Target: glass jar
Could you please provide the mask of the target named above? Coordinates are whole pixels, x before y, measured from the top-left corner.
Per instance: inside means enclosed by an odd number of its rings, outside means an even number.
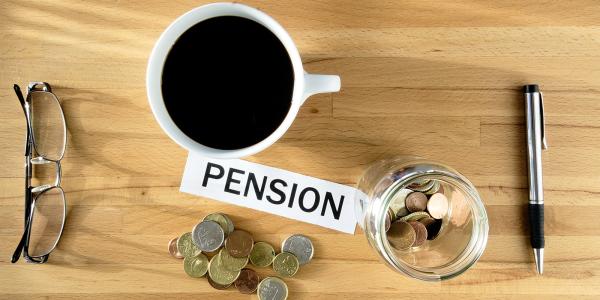
[[[369,242],[388,266],[398,272],[420,280],[435,281],[449,279],[462,273],[475,264],[483,252],[487,243],[489,225],[487,215],[481,199],[476,189],[471,182],[455,170],[445,165],[416,157],[400,157],[377,162],[370,166],[359,181],[356,203],[357,219]],[[391,246],[385,230],[390,226],[389,216],[390,205],[401,193],[405,195],[408,188],[425,183],[439,184],[439,191],[447,197],[448,208],[440,223],[439,232],[434,239],[426,241],[418,247],[399,250]]]

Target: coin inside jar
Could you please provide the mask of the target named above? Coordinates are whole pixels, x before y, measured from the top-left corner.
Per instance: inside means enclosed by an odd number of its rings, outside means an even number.
[[[201,250],[205,252],[212,252],[219,249],[222,245],[224,240],[224,232],[222,228],[218,223],[213,221],[207,220],[199,223],[194,227],[192,233],[192,238],[195,245]]]
[[[410,248],[414,243],[416,239],[416,233],[413,227],[408,223],[400,220],[393,223],[390,227],[390,229],[387,233],[387,238],[390,245],[394,248],[398,250],[405,250]]]
[[[414,191],[420,192],[424,192],[431,189],[434,185],[434,181],[433,180],[425,179],[424,180],[420,180],[409,185],[408,188]]]
[[[408,222],[409,221],[418,221],[422,219],[428,218],[432,218],[431,217],[427,212],[419,211],[420,212],[415,212],[401,218],[399,220]]]
[[[432,187],[426,191],[425,190],[424,194],[429,195],[431,195],[438,192],[441,186],[440,185],[439,181],[435,180],[436,181],[432,181],[433,183]]]
[[[192,234],[191,232],[187,232],[178,238],[177,243],[177,248],[180,253],[185,257],[193,257],[200,253],[201,253],[200,249],[196,246],[192,239]]]
[[[417,247],[423,244],[427,239],[427,231],[426,227],[422,223],[415,221],[411,221],[409,222],[408,222],[413,228],[415,232],[415,241],[412,246]]]
[[[169,241],[168,248],[168,250],[171,256],[172,256],[179,259],[184,258],[184,257],[179,251],[177,246],[178,238],[177,236]]]
[[[298,260],[300,265],[306,264],[313,258],[314,252],[314,248],[311,240],[307,237],[298,233],[287,238],[282,242],[281,251],[291,253],[295,255]]]
[[[299,262],[297,258],[294,254],[286,252],[282,252],[277,255],[274,259],[273,264],[273,268],[275,272],[282,276],[286,277],[290,277],[294,276],[297,272],[299,268]]]
[[[427,204],[427,209],[429,213],[433,218],[437,219],[441,219],[447,214],[448,208],[448,201],[447,197],[443,194],[439,193],[434,193],[430,198]]]
[[[204,276],[207,272],[208,268],[208,264],[209,262],[207,258],[204,254],[199,254],[194,257],[184,257],[184,271],[191,277],[200,277]]]
[[[288,295],[288,290],[287,286],[285,282],[279,278],[275,277],[265,277],[259,284],[257,289],[258,299],[261,300],[283,300],[287,299]]]
[[[387,215],[386,213],[385,225],[384,223],[385,228],[384,228],[386,232],[388,231],[391,225],[392,221],[392,219],[389,213]]]
[[[390,208],[394,213],[394,218],[402,217],[408,214],[409,214],[409,212],[406,207],[405,202],[405,200],[408,195],[408,194],[412,193],[412,191],[408,189],[401,189],[401,190],[395,193],[392,200],[390,204]]]
[[[272,262],[276,254],[274,248],[269,244],[265,242],[256,242],[254,245],[249,257],[250,261],[254,266],[261,267],[265,267],[269,266]]]
[[[240,274],[234,284],[240,293],[246,294],[250,294],[254,293],[257,289],[259,282],[259,276],[254,270],[245,268],[241,270]]]
[[[407,206],[408,211],[413,212],[418,212],[423,211],[427,208],[427,204],[428,200],[426,195],[420,192],[414,192],[410,194],[409,194],[405,200],[406,208]]]
[[[234,230],[228,237],[225,242],[225,247],[231,256],[238,258],[245,257],[249,256],[253,247],[254,243],[252,236],[248,232],[240,230]]]

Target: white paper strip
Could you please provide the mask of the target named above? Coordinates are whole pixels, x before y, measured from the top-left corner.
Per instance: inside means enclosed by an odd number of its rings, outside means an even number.
[[[207,158],[194,153],[189,153],[181,185],[180,191],[266,212],[352,234],[355,230],[356,220],[354,210],[354,195],[356,190],[352,187],[280,169],[262,165],[242,160],[226,160]]]

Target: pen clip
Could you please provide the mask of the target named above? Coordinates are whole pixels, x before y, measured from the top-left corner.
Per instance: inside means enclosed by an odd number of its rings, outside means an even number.
[[[544,150],[548,149],[548,146],[545,131],[545,125],[544,106],[543,96],[542,92],[539,92],[540,98],[540,113],[541,117],[540,119],[541,125],[542,145],[542,149]]]

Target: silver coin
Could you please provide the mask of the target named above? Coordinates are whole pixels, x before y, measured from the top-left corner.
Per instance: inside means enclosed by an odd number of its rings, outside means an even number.
[[[257,289],[258,299],[261,300],[283,300],[287,299],[288,295],[288,290],[287,286],[285,282],[279,278],[275,277],[265,277],[259,284]]]
[[[222,228],[224,230],[226,238],[234,229],[234,226],[232,221],[226,214],[222,213],[211,213],[203,218],[203,222],[208,220],[217,222]]]
[[[199,249],[205,252],[212,252],[219,249],[222,245],[224,241],[224,232],[220,225],[216,222],[212,221],[202,221],[196,225],[193,229],[192,233],[192,237],[193,241]]]
[[[313,245],[311,241],[308,237],[299,234],[295,234],[287,238],[283,241],[281,246],[282,252],[288,252],[294,254],[297,258],[301,266],[309,262],[312,258],[314,254],[314,249]]]

